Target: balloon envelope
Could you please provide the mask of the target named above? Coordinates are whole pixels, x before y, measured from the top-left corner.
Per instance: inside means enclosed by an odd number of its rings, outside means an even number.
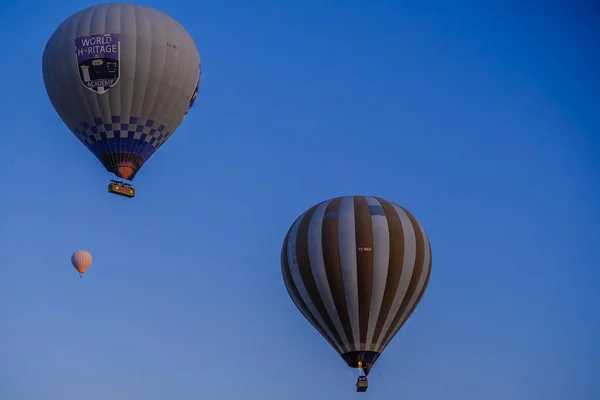
[[[124,179],[132,179],[145,162],[168,140],[187,114],[196,97],[200,80],[200,58],[193,39],[183,27],[168,15],[145,6],[122,3],[111,3],[90,7],[78,12],[62,22],[47,42],[43,55],[42,65],[44,82],[50,100],[62,120],[80,141],[97,157],[107,170]]]
[[[343,358],[350,367],[362,368],[366,376],[381,353],[417,307],[426,289],[430,277],[432,256],[428,237],[416,219],[405,209],[382,198],[363,196],[336,197],[315,205],[299,217],[290,228],[283,242],[281,260],[283,279],[290,297],[303,315]]]
[[[92,255],[88,251],[84,250],[79,250],[74,252],[71,258],[71,261],[75,269],[81,274],[82,274],[88,269],[92,262]]]

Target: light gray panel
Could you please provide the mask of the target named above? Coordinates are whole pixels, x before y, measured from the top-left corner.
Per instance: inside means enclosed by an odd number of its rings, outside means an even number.
[[[45,48],[42,63],[44,81],[50,99],[60,117],[72,131],[81,127],[83,121],[95,126],[94,118],[100,118],[110,125],[112,116],[120,116],[123,123],[129,123],[129,117],[139,117],[139,125],[149,120],[155,121],[155,126],[165,125],[165,132],[173,132],[183,120],[190,99],[193,94],[197,81],[200,58],[193,39],[181,25],[169,16],[157,10],[140,5],[112,3],[91,7],[80,11],[65,20],[51,36]],[[105,93],[99,94],[85,88],[81,82],[75,51],[75,41],[76,37],[105,33],[120,34],[120,71],[118,83]],[[111,148],[112,152],[130,150]]]

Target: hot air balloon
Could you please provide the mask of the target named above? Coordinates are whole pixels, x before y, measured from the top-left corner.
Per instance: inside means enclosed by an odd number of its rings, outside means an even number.
[[[284,240],[281,255],[281,266],[284,283],[291,299],[302,314],[352,368],[358,368],[365,374],[357,379],[356,391],[365,392],[368,386],[367,376],[383,351],[414,311],[425,292],[430,277],[432,257],[429,239],[417,220],[405,209],[396,204],[378,197],[360,196],[346,196],[324,201],[307,210],[293,223]]]
[[[71,261],[74,267],[79,273],[82,279],[84,272],[88,269],[92,262],[92,255],[88,251],[84,250],[75,251],[71,257]]]
[[[179,23],[169,16],[155,9],[139,5],[120,3],[111,3],[90,7],[76,13],[61,23],[48,41],[43,54],[42,67],[45,86],[51,102],[61,119],[86,148],[90,150],[106,169],[122,180],[132,180],[143,165],[171,136],[184,119],[196,98],[200,81],[201,67],[200,57],[193,39]],[[109,192],[127,197],[135,197],[135,191],[129,183],[113,180],[109,185]]]

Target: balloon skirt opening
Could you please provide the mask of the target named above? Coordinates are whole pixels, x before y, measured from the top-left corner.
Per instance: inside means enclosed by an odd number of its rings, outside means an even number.
[[[366,376],[368,375],[371,369],[379,357],[381,353],[373,351],[355,351],[342,354],[341,356],[350,368],[359,368],[358,365],[359,361],[362,362],[362,369]]]
[[[107,170],[115,175],[119,178],[132,181],[139,170],[145,162],[145,159],[136,154],[130,153],[111,153],[100,156],[99,159]]]

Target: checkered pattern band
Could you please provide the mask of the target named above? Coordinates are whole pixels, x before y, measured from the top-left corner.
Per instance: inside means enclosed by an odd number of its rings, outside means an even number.
[[[89,121],[83,121],[79,126],[74,128],[73,132],[80,141],[96,156],[106,169],[121,178],[132,179],[141,167],[172,134],[163,124],[158,124],[153,120],[140,121],[139,117],[130,117],[125,123],[120,116],[112,116],[110,122],[100,118],[94,118],[94,123],[90,125]],[[123,177],[119,171],[122,166],[126,166],[133,170],[133,174]]]
[[[161,124],[157,126],[156,122],[152,120],[148,120],[143,123],[139,123],[139,117],[130,117],[128,122],[123,122],[120,116],[112,116],[110,123],[101,118],[95,118],[93,126],[86,121],[82,122],[79,127],[74,128],[74,133],[82,143],[83,143],[99,158],[108,153],[123,153],[134,154],[146,160],[171,136],[170,132],[165,130],[165,126]]]

